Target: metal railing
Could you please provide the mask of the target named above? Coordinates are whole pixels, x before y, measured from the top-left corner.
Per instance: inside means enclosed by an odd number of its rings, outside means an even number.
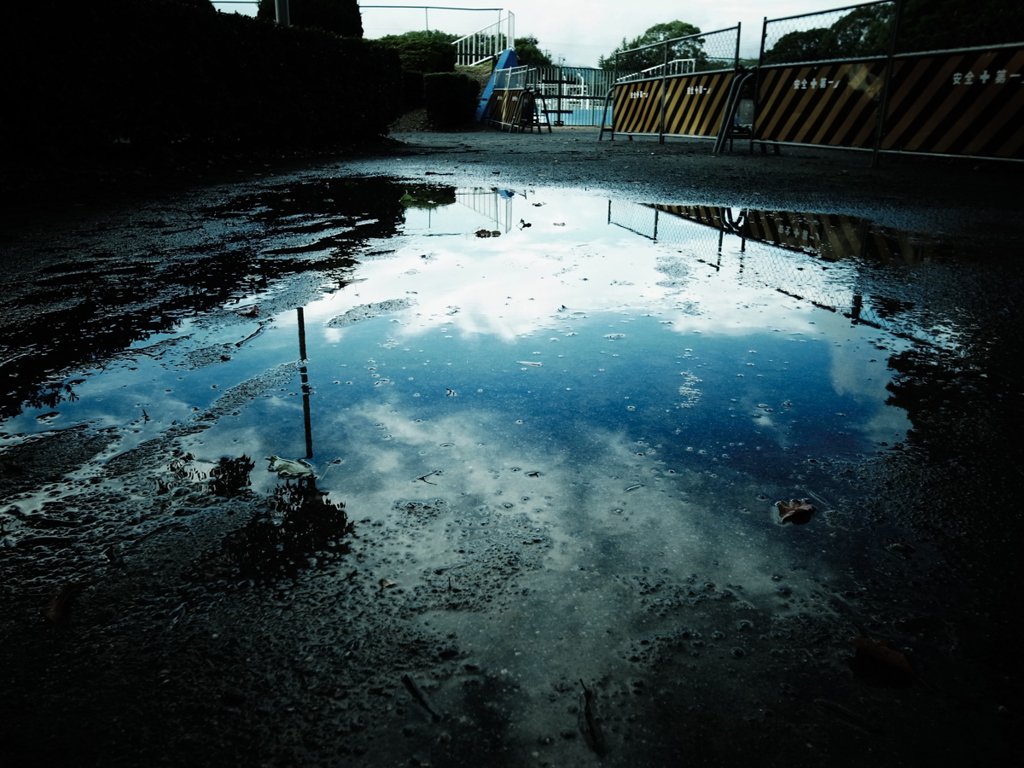
[[[515,33],[515,15],[509,11],[506,16],[495,23],[467,35],[453,42],[456,49],[456,64],[473,66],[489,60],[497,56],[503,51],[514,47]]]
[[[514,191],[502,189],[469,188],[456,190],[456,198],[457,202],[484,216],[494,223],[498,231],[506,233],[511,230],[513,223],[513,216],[512,211]]]
[[[537,69],[526,66],[518,66],[518,67],[496,70],[494,74],[494,88],[497,90],[504,90],[523,89],[527,87],[536,85],[538,79],[537,74]]]
[[[616,82],[624,82],[649,78],[660,77],[663,75],[676,75],[689,74],[695,72],[696,68],[696,59],[692,58],[685,59],[675,59],[666,63],[657,65],[617,78]]]
[[[558,126],[598,126],[600,122],[605,95],[614,82],[614,73],[610,70],[576,67],[547,66],[537,68],[537,78],[535,83],[531,83],[538,94],[543,97],[551,124]]]

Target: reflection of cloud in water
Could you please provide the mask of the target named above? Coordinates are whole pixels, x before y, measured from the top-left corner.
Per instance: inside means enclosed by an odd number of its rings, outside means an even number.
[[[504,606],[481,624],[462,612],[429,613],[431,625],[458,634],[482,664],[518,665],[515,673],[540,679],[570,672],[570,676],[607,674],[610,650],[621,648],[626,639],[675,629],[680,617],[662,619],[637,603],[639,582],[650,579],[680,588],[694,575],[724,599],[716,609],[686,615],[687,625],[709,631],[716,626],[728,626],[774,600],[778,586],[771,574],[785,570],[789,589],[808,596],[816,584],[833,578],[833,566],[812,542],[820,527],[807,536],[776,525],[770,501],[754,502],[758,490],[740,475],[710,472],[707,456],[667,464],[658,445],[637,442],[625,432],[577,424],[571,442],[588,448],[584,453],[554,449],[543,440],[543,428],[507,424],[500,414],[473,408],[417,423],[418,413],[401,406],[368,403],[353,409],[345,426],[356,448],[330,483],[343,488],[353,519],[371,518],[399,531],[387,550],[410,553],[404,561],[383,553],[383,575],[408,587],[427,582],[466,584],[470,568],[493,574],[486,586]],[[448,513],[427,521],[415,521],[395,502],[445,500]],[[507,583],[501,578],[501,566],[516,563]],[[523,537],[523,530],[542,531],[540,538]],[[391,439],[380,443],[381,423]],[[383,475],[375,468],[394,465]]]
[[[740,477],[708,473],[705,460],[666,463],[659,448],[630,438],[625,432],[579,425],[573,442],[587,446],[585,462],[574,451],[549,450],[539,432],[519,433],[504,426],[495,413],[473,410],[418,424],[411,413],[388,404],[368,405],[355,411],[363,423],[347,426],[364,435],[355,459],[334,480],[349,489],[350,508],[363,507],[360,498],[365,491],[387,501],[376,509],[389,508],[392,500],[414,495],[445,498],[456,507],[486,505],[510,515],[527,514],[548,527],[555,544],[553,568],[572,569],[583,563],[607,572],[638,567],[716,568],[754,592],[771,587],[763,580],[784,541],[770,542],[778,533],[767,515],[745,515],[739,511],[753,498]],[[402,466],[390,478],[367,482],[359,477],[365,468],[397,462]],[[374,446],[370,440],[383,422],[392,439],[386,448]],[[427,471],[439,470],[432,487],[418,479]]]
[[[618,309],[633,309],[657,313],[673,323],[677,331],[739,335],[762,329],[768,323],[794,330],[807,330],[807,317],[786,310],[795,300],[762,287],[733,281],[733,275],[715,271],[657,245],[634,240],[597,241],[586,246],[533,241],[514,231],[504,239],[515,242],[500,245],[494,240],[455,238],[430,242],[434,254],[428,263],[421,258],[423,247],[416,241],[399,249],[393,257],[365,263],[359,270],[365,281],[336,296],[317,311],[317,318],[328,320],[359,304],[411,297],[417,305],[410,311],[392,315],[402,323],[391,331],[395,339],[408,340],[443,324],[461,336],[489,334],[506,340],[530,333],[549,324],[563,306],[569,311],[591,312]],[[334,342],[343,337],[342,329],[325,329],[327,339]],[[449,248],[454,242],[462,247],[458,250]]]

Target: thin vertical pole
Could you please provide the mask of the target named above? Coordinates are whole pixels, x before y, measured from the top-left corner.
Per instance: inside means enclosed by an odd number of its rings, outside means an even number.
[[[558,86],[558,93],[556,110],[558,110],[556,120],[560,124],[562,120],[562,93],[564,86],[563,68],[559,65],[557,77],[559,81]],[[549,125],[550,127],[550,120]]]
[[[311,394],[306,364],[306,347],[304,317],[304,311],[302,307],[297,307],[297,320],[299,339],[300,369],[299,367],[303,402],[303,411],[306,453],[305,458],[309,459],[313,458],[313,449],[311,425],[310,394]]]
[[[290,13],[289,0],[275,0],[275,13],[277,23],[283,26],[290,26]]]
[[[666,100],[667,80],[668,48],[669,48],[667,40],[664,44],[663,63],[663,70],[661,82],[661,92],[659,116],[659,143],[664,144]]]
[[[764,58],[768,19],[765,15],[763,19],[762,34],[757,68],[755,77],[753,99],[754,104],[753,117],[752,115],[753,124],[751,128],[750,154],[753,154],[758,124],[758,116],[760,105],[760,85],[761,71],[764,64]]]
[[[881,143],[884,135],[886,116],[893,73],[893,64],[897,37],[902,10],[903,0],[895,0],[895,6],[893,14],[892,30],[889,42],[886,65],[884,71],[884,79],[879,105],[878,123],[872,157],[871,167],[876,168],[879,162]]]

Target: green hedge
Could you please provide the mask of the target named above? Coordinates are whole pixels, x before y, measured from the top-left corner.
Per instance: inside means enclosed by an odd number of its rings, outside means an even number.
[[[424,77],[423,72],[402,70],[402,81],[403,85],[402,94],[402,101],[404,110],[407,111],[419,108],[424,105]]]
[[[463,74],[449,73],[430,73],[423,76],[424,96],[428,119],[433,127],[441,129],[453,129],[471,121],[474,117],[479,93],[479,84],[473,79]]]
[[[162,144],[177,142],[224,145],[308,143],[363,140],[383,133],[400,111],[401,71],[396,53],[372,41],[339,37],[319,30],[290,28],[234,14],[223,14],[171,0],[106,0],[102,3],[49,1],[10,8],[0,31],[0,98],[5,114],[0,130],[5,154],[35,148],[60,149],[107,146],[115,142]]]
[[[453,72],[456,64],[456,48],[449,42],[439,41],[405,40],[398,39],[395,43],[389,37],[381,40],[393,48],[398,52],[404,70],[424,73],[445,72]]]

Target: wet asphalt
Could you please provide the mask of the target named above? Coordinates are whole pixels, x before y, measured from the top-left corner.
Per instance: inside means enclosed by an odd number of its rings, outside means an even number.
[[[77,167],[52,200],[39,185],[61,177],[59,169],[10,186],[0,245],[0,368],[13,393],[4,402],[10,417],[24,404],[59,407],[74,371],[121,359],[126,348],[162,328],[155,318],[188,308],[222,327],[239,320],[223,308],[228,291],[260,263],[243,263],[212,276],[216,253],[251,221],[261,194],[298,182],[347,176],[391,177],[456,186],[568,187],[635,201],[846,213],[941,238],[949,247],[942,279],[927,290],[976,319],[980,333],[956,353],[923,351],[905,356],[893,400],[914,415],[915,445],[829,471],[864,513],[857,530],[876,531],[891,555],[864,593],[836,595],[829,616],[798,614],[776,628],[770,661],[721,686],[683,696],[688,660],[698,641],[684,634],[664,641],[668,651],[637,646],[635,677],[581,686],[578,680],[552,680],[546,695],[566,720],[541,726],[516,720],[516,684],[461,652],[458,639],[419,625],[417,604],[440,594],[449,611],[488,611],[494,583],[513,584],[522,553],[496,549],[495,566],[454,599],[439,578],[431,596],[389,600],[360,570],[379,556],[353,532],[353,522],[333,506],[330,530],[318,527],[328,503],[315,491],[259,500],[231,478],[248,470],[241,464],[222,467],[215,491],[194,487],[180,440],[296,376],[294,366],[266,371],[229,392],[207,413],[118,451],[119,435],[85,424],[26,440],[0,427],[0,637],[0,763],[11,766],[276,765],[734,765],[743,760],[762,765],[950,764],[951,757],[1009,766],[1021,747],[1020,663],[1013,632],[1021,588],[1019,492],[1023,454],[1016,434],[1024,387],[1019,359],[1024,221],[1018,165],[955,159],[886,158],[874,169],[867,154],[785,147],[780,155],[737,151],[714,158],[706,141],[599,140],[596,129],[558,129],[555,133],[514,135],[493,131],[397,135],[384,147],[347,155],[232,155],[211,163],[180,157],[109,172]],[[309,579],[254,588],[260,574],[238,574],[239,563],[280,536],[260,520],[283,511],[302,523],[289,541],[337,541],[348,588],[326,594]],[[812,680],[805,667],[846,647],[844,633],[877,636],[906,651],[936,679],[894,678],[885,663],[853,697],[844,684]],[[319,291],[319,273],[337,265],[306,264],[300,255],[275,267],[289,286],[269,312],[299,307]],[[885,604],[909,586],[949,597],[950,614]],[[372,209],[385,237],[395,212]],[[445,513],[441,501],[413,511],[425,518]]]

